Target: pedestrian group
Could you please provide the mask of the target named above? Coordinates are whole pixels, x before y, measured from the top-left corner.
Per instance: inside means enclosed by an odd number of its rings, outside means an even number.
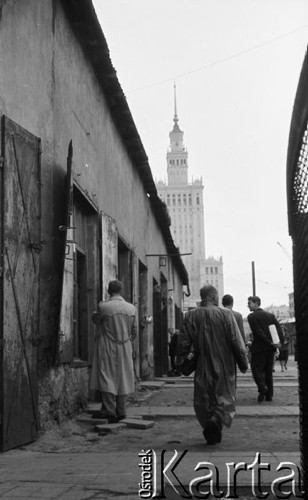
[[[209,445],[221,443],[223,426],[230,427],[235,413],[237,368],[244,374],[250,362],[252,375],[258,390],[257,402],[273,401],[273,369],[276,350],[280,348],[279,360],[281,365],[281,371],[287,369],[289,337],[284,331],[274,315],[262,309],[260,297],[254,296],[248,297],[248,307],[251,312],[247,317],[251,332],[250,338],[246,344],[242,314],[233,310],[233,296],[225,295],[222,300],[222,306],[218,306],[218,294],[216,288],[210,285],[201,287],[200,294],[201,302],[199,306],[187,312],[184,316],[182,329],[170,331],[169,353],[171,364],[170,376],[181,376],[181,367],[188,366],[194,371],[194,390],[193,403],[196,416],[203,430],[203,436]],[[135,382],[133,359],[133,342],[137,334],[137,312],[135,306],[125,301],[122,295],[123,287],[120,281],[114,280],[109,283],[108,291],[110,300],[100,302],[92,318],[97,328],[96,333],[90,383],[90,389],[100,394],[101,408],[95,417],[106,418],[110,424],[126,418],[126,400],[128,395],[134,392]],[[272,328],[276,328],[276,338],[272,336]]]

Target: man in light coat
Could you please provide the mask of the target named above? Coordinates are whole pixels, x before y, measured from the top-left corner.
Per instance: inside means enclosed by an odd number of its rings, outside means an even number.
[[[212,445],[221,442],[223,426],[230,427],[235,413],[236,379],[236,363],[243,373],[248,369],[246,350],[244,342],[233,315],[229,309],[219,307],[217,290],[211,284],[200,289],[201,305],[185,314],[183,328],[179,337],[178,357],[186,356],[193,351],[195,356],[198,356],[197,366],[194,377],[194,409],[198,420],[203,429],[203,434],[208,444]]]
[[[102,407],[97,417],[107,418],[109,423],[114,423],[126,417],[125,403],[127,395],[135,391],[132,343],[137,334],[137,314],[135,306],[125,301],[121,294],[123,286],[120,281],[114,280],[109,282],[108,291],[110,300],[98,303],[98,309],[91,318],[97,327],[97,334],[95,339],[94,352],[90,382],[90,389],[101,391]]]

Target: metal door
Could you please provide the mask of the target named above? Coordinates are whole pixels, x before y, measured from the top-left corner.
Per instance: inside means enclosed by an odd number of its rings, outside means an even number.
[[[39,254],[42,248],[40,238],[40,140],[7,118],[2,116],[1,127],[2,150],[1,155],[1,215],[0,220],[1,254],[0,325],[1,347],[1,382],[0,386],[1,408],[1,452],[35,440],[38,427],[37,408],[37,345],[39,329]]]

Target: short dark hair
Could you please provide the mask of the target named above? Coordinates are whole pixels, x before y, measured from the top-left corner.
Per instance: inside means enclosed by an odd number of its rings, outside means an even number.
[[[216,301],[217,299],[218,294],[217,290],[214,286],[210,285],[204,285],[200,290],[200,296],[202,300],[207,300],[205,299]]]
[[[108,287],[108,294],[110,295],[114,294],[118,294],[122,291],[123,287],[122,282],[117,280],[113,280],[109,282]]]
[[[248,301],[250,301],[254,303],[258,303],[257,304],[259,307],[261,304],[261,299],[257,296],[249,296],[248,299]]]
[[[224,307],[228,306],[232,306],[234,302],[233,297],[229,294],[227,294],[223,296],[222,300],[222,304]]]

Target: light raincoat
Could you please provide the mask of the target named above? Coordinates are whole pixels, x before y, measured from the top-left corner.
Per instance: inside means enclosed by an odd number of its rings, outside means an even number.
[[[197,367],[194,377],[194,409],[200,424],[204,429],[209,420],[216,421],[221,425],[230,426],[235,413],[236,379],[236,363],[241,371],[245,372],[248,368],[246,348],[241,334],[231,311],[212,304],[199,307],[186,313],[184,320],[183,329],[180,334],[179,341],[178,355],[182,357],[188,355],[192,349],[198,357]]]
[[[132,350],[132,341],[135,337],[137,333],[137,326],[136,309],[132,304],[128,303],[120,296],[113,296],[109,301],[99,303],[98,310],[93,316],[92,319],[97,326],[97,333],[95,340],[92,368],[90,379],[90,389],[111,393],[117,396],[126,395],[134,392],[134,374]]]

